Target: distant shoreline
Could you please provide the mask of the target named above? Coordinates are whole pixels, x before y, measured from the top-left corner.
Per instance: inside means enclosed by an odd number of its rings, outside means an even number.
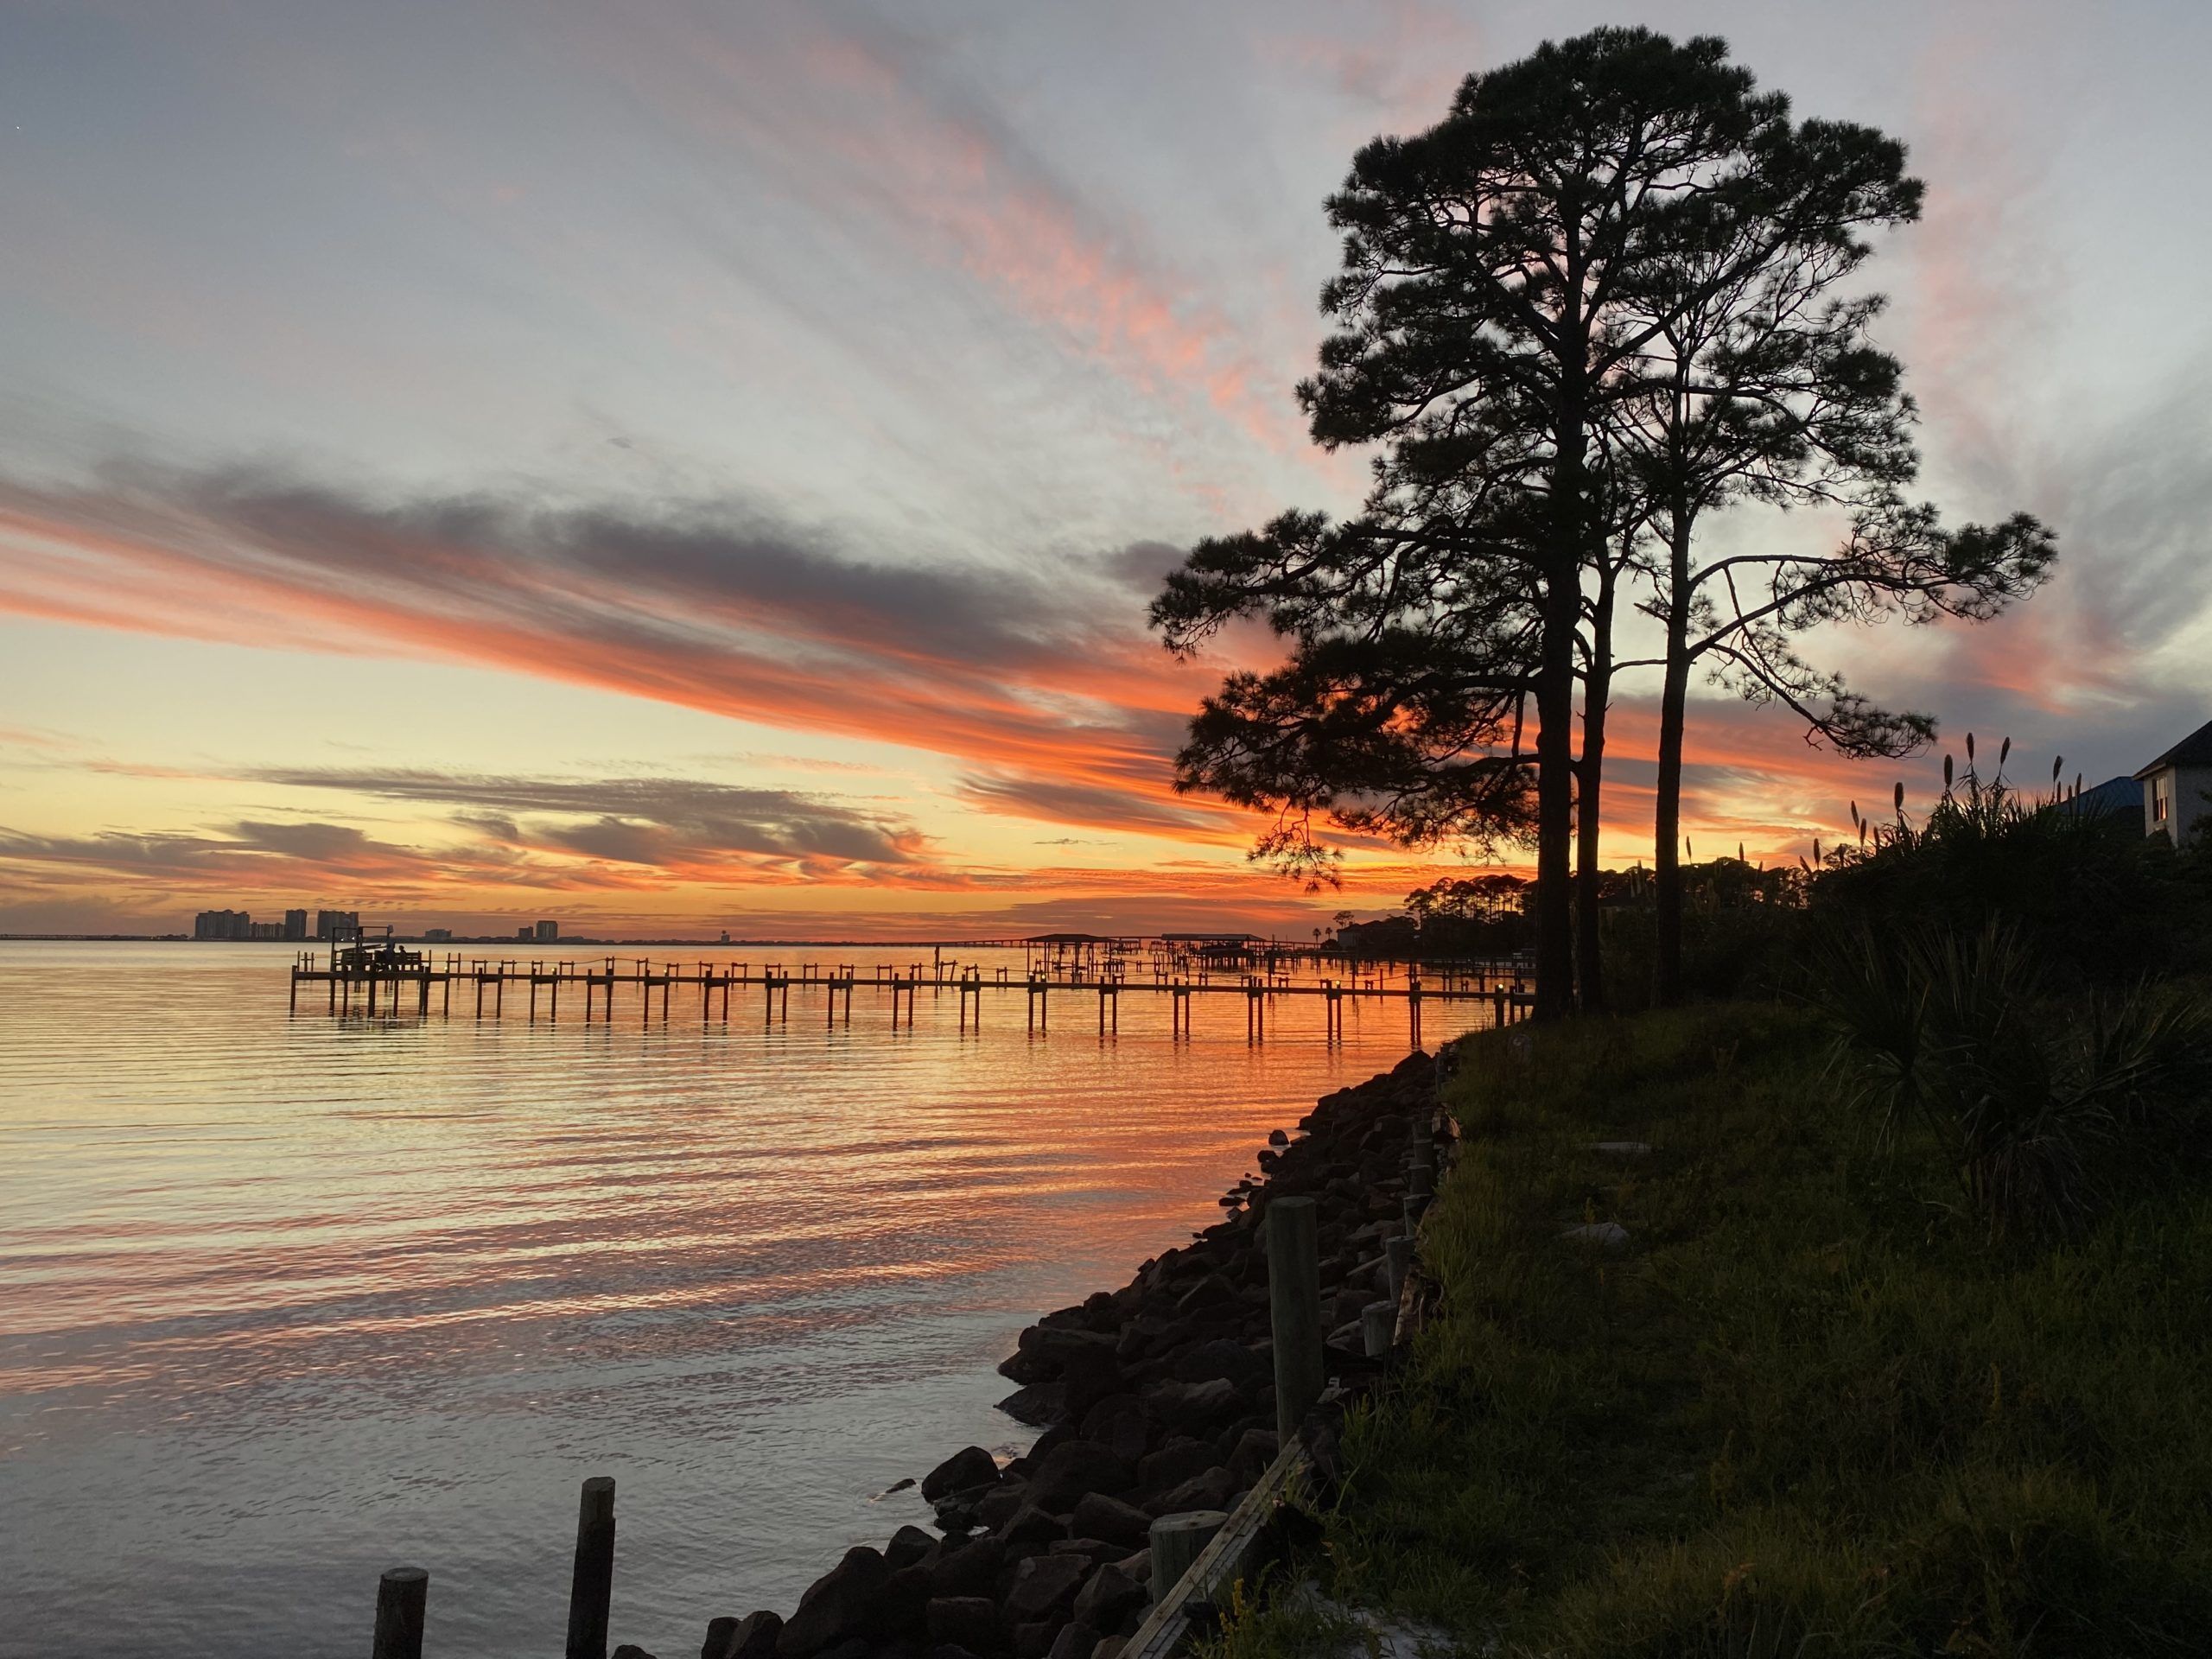
[[[691,936],[610,939],[588,937],[539,941],[487,935],[428,941],[418,937],[394,935],[394,942],[403,944],[628,947],[648,946],[699,946],[709,948],[849,948],[868,949],[917,948],[1009,949],[1057,942],[1051,938],[760,938],[713,939]],[[291,940],[200,939],[184,933],[151,934],[0,933],[0,942],[181,943],[212,945],[269,944],[318,945],[330,941],[313,938]],[[1311,944],[1248,936],[1255,946],[1313,950]],[[1094,936],[1100,941],[1149,939],[1156,935]]]

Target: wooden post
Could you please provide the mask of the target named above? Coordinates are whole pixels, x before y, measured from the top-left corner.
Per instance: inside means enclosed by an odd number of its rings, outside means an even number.
[[[1362,1312],[1362,1325],[1364,1351],[1369,1357],[1378,1358],[1387,1356],[1390,1350],[1395,1332],[1396,1304],[1390,1300],[1379,1300],[1363,1306]]]
[[[1410,1272],[1414,1242],[1410,1236],[1400,1235],[1384,1240],[1386,1281],[1389,1295],[1394,1300],[1402,1295],[1403,1286]]]
[[[1409,1192],[1403,1198],[1402,1211],[1405,1232],[1410,1236],[1417,1235],[1420,1221],[1431,1201],[1427,1195]]]
[[[1228,1521],[1225,1511],[1200,1510],[1165,1516],[1152,1522],[1148,1535],[1152,1574],[1151,1592],[1154,1603],[1165,1603],[1190,1570],[1198,1556]]]
[[[1309,1197],[1287,1196],[1271,1199],[1264,1211],[1276,1395],[1278,1445],[1286,1446],[1319,1397],[1323,1383],[1324,1360],[1319,1274],[1316,1203]]]
[[[614,1481],[609,1477],[593,1477],[582,1483],[565,1659],[606,1659],[615,1538]]]
[[[384,1572],[379,1580],[372,1659],[420,1659],[423,1643],[428,1574],[423,1568],[401,1566]]]

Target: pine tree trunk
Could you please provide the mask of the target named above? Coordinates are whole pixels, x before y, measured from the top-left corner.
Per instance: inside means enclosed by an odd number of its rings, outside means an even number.
[[[1614,575],[1610,567],[1603,572],[1592,622],[1592,654],[1585,678],[1582,753],[1577,769],[1577,966],[1580,1007],[1584,1013],[1597,1013],[1606,1007],[1600,937],[1600,886],[1601,783],[1611,664],[1610,633],[1614,597]]]
[[[1555,575],[1552,588],[1567,587],[1564,602],[1548,595],[1546,638],[1538,682],[1538,841],[1535,1017],[1539,1020],[1558,1019],[1571,1012],[1573,966],[1571,875],[1573,782],[1573,758],[1570,731],[1573,713],[1573,618],[1580,609],[1574,584],[1562,584]]]
[[[1691,667],[1688,653],[1689,589],[1688,531],[1677,531],[1670,552],[1670,581],[1656,772],[1654,855],[1655,916],[1654,1000],[1661,1007],[1676,1005],[1682,998],[1682,898],[1681,803],[1688,682]]]
[[[1535,983],[1533,1017],[1540,1021],[1562,1018],[1572,1011],[1573,963],[1573,895],[1570,888],[1573,789],[1573,746],[1571,734],[1575,679],[1575,631],[1580,617],[1585,435],[1581,388],[1570,380],[1561,391],[1551,480],[1552,538],[1542,600],[1542,630],[1537,679],[1538,860],[1535,904]]]

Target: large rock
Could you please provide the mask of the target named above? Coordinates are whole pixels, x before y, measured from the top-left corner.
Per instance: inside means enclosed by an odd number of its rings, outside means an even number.
[[[1160,1494],[1145,1498],[1144,1508],[1154,1516],[1198,1510],[1227,1510],[1236,1489],[1235,1480],[1225,1468],[1216,1467],[1206,1471]]]
[[[956,1644],[978,1655],[994,1653],[1004,1645],[996,1604],[985,1596],[934,1598],[925,1606],[925,1626],[931,1643]]]
[[[1269,1362],[1244,1344],[1225,1338],[1218,1338],[1200,1344],[1179,1355],[1173,1363],[1171,1374],[1176,1380],[1194,1384],[1219,1378],[1229,1382],[1243,1395],[1250,1396],[1272,1378]]]
[[[977,1446],[969,1446],[940,1464],[923,1478],[919,1491],[925,1501],[933,1503],[949,1494],[996,1484],[1000,1477],[997,1463],[989,1452]]]
[[[1082,1556],[1046,1554],[1030,1558],[1020,1563],[1002,1604],[1007,1620],[1017,1626],[1033,1622],[1057,1619],[1065,1616],[1092,1565]]]
[[[930,1568],[918,1562],[893,1569],[885,1585],[872,1625],[876,1634],[893,1637],[918,1637],[924,1632],[924,1609],[933,1593]]]
[[[1243,1484],[1253,1484],[1274,1460],[1279,1452],[1278,1438],[1274,1430],[1254,1427],[1244,1430],[1232,1449],[1228,1465],[1231,1473]]]
[[[1217,1448],[1208,1442],[1189,1439],[1173,1440],[1141,1460],[1138,1468],[1139,1490],[1147,1493],[1163,1491],[1221,1462]]]
[[[1237,1287],[1220,1273],[1210,1273],[1178,1295],[1175,1306],[1177,1314],[1187,1318],[1238,1300]]]
[[[1017,1354],[1000,1366],[1001,1373],[1022,1382],[1037,1382],[1081,1371],[1101,1363],[1111,1364],[1117,1341],[1113,1334],[1084,1329],[1041,1325],[1027,1328],[1020,1335]]]
[[[887,1562],[895,1570],[913,1565],[925,1558],[938,1541],[920,1528],[910,1524],[900,1526],[886,1546],[884,1553]]]
[[[864,1635],[873,1628],[880,1598],[892,1573],[882,1554],[868,1547],[856,1547],[848,1551],[839,1565],[808,1588],[792,1618],[784,1624],[776,1642],[780,1659],[811,1659],[845,1641]]]
[[[1243,1401],[1236,1387],[1221,1377],[1201,1382],[1163,1382],[1154,1383],[1144,1393],[1145,1404],[1153,1415],[1173,1429],[1191,1434],[1204,1434],[1217,1431],[1243,1408]]]
[[[1099,1639],[1099,1631],[1078,1621],[1064,1626],[1056,1636],[1046,1659],[1087,1659]]]
[[[1046,1427],[1065,1414],[1066,1384],[1056,1381],[1027,1385],[999,1402],[997,1408],[1018,1421],[1032,1427]]]
[[[1145,1605],[1148,1599],[1147,1586],[1131,1579],[1119,1567],[1109,1564],[1100,1567],[1079,1592],[1072,1605],[1072,1617],[1080,1624],[1103,1632],[1116,1630],[1130,1611]]]
[[[1085,1495],[1075,1506],[1070,1529],[1076,1537],[1099,1539],[1133,1549],[1143,1547],[1148,1539],[1149,1518],[1141,1510],[1108,1494],[1095,1492]]]
[[[993,1529],[1009,1548],[1027,1545],[1047,1545],[1067,1535],[1068,1529],[1065,1515],[1047,1510],[1033,1499],[1026,1502],[1004,1524]]]
[[[1052,1541],[1047,1553],[1079,1554],[1096,1564],[1120,1560],[1127,1553],[1128,1546],[1093,1537],[1077,1535]]]
[[[1083,1420],[1080,1433],[1083,1439],[1103,1444],[1133,1466],[1147,1453],[1150,1439],[1150,1426],[1137,1396],[1125,1392],[1109,1395],[1093,1405]]]
[[[754,1612],[741,1620],[732,1618],[720,1618],[710,1622],[701,1659],[769,1659],[774,1653],[784,1621],[776,1612],[763,1611]]]
[[[610,1659],[654,1659],[654,1656],[635,1644],[625,1643],[617,1646]]]
[[[997,1539],[985,1535],[957,1548],[948,1549],[931,1568],[931,1590],[935,1597],[954,1599],[989,1597],[1004,1562],[1004,1547]]]
[[[1093,1440],[1071,1440],[1054,1446],[1031,1471],[1028,1490],[1029,1499],[1040,1507],[1063,1516],[1070,1512],[1084,1495],[1093,1491],[1127,1491],[1135,1478],[1130,1464],[1107,1446]]]
[[[1002,1526],[1028,1502],[1027,1485],[1010,1482],[988,1492],[976,1506],[975,1514],[978,1523],[994,1532]]]

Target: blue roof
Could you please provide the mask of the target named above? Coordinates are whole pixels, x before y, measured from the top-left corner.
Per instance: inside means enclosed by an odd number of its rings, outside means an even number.
[[[2113,814],[2139,814],[2142,809],[2142,788],[2135,779],[2121,775],[2081,791],[2060,804],[2061,810],[2095,818]]]

